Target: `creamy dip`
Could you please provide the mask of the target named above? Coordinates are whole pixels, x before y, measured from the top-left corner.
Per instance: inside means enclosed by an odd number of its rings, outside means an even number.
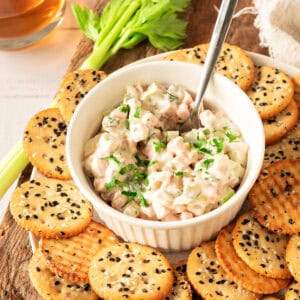
[[[214,209],[225,202],[233,195],[243,176],[246,166],[248,145],[244,141],[238,128],[223,112],[205,109],[199,116],[203,127],[179,134],[180,125],[189,118],[193,107],[193,99],[190,93],[181,86],[170,85],[166,86],[154,83],[145,87],[140,85],[128,86],[122,104],[103,117],[100,133],[87,142],[84,153],[84,167],[87,173],[92,179],[95,190],[114,208],[128,215],[146,219],[167,221],[187,219],[202,215]]]

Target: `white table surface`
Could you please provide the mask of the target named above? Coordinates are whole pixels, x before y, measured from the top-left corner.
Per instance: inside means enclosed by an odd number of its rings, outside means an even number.
[[[78,29],[70,8],[70,3],[73,2],[90,6],[94,5],[95,0],[79,0],[73,1],[67,0],[67,5],[63,22],[49,36],[39,43],[29,48],[16,51],[0,51],[0,154],[1,160],[23,134],[24,128],[31,116],[40,110],[46,108],[51,102],[58,86],[62,78],[65,73],[75,48],[81,37],[81,33]],[[15,184],[0,201],[0,223],[5,212],[9,198],[15,186]]]

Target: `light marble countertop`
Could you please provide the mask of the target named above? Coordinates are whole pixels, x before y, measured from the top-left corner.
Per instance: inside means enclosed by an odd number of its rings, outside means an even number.
[[[31,116],[40,110],[46,108],[52,101],[53,97],[62,78],[66,71],[77,44],[81,38],[81,34],[72,15],[70,7],[70,3],[75,1],[67,1],[67,5],[63,22],[47,37],[39,43],[29,48],[16,51],[0,51],[0,64],[1,68],[0,77],[0,160],[4,157],[23,134],[24,128]],[[15,186],[15,184],[0,201],[0,222],[5,212],[9,198]],[[77,3],[92,6],[95,0],[76,0]]]

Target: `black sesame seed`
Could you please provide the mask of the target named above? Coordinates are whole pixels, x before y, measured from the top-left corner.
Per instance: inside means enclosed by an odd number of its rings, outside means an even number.
[[[244,219],[241,224],[244,225],[245,225],[251,221],[248,219]]]
[[[57,214],[57,219],[60,220],[64,220],[65,219],[64,216],[60,215],[62,214],[60,213]]]
[[[59,166],[56,166],[55,168],[55,172],[56,171],[61,174],[63,173],[63,169]],[[56,145],[53,145],[52,148],[58,148],[56,147],[58,146],[54,147]]]
[[[250,240],[250,236],[247,234],[243,234],[242,236],[243,240]]]
[[[271,188],[270,191],[273,197],[277,197],[278,195],[275,189],[273,188]]]

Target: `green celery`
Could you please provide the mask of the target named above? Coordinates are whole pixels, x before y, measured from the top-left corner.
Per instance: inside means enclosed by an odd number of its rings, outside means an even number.
[[[96,40],[92,54],[88,58],[82,65],[80,68],[83,69],[99,69],[105,63],[107,59],[107,55],[106,55],[113,44],[115,40],[121,32],[123,28],[130,19],[134,14],[140,5],[140,1],[131,1],[127,9],[117,22],[112,28],[107,35],[102,41],[100,45]]]
[[[73,11],[79,25],[84,34],[95,42],[92,54],[86,60],[81,67],[81,69],[99,69],[109,58],[117,53],[122,48],[131,49],[147,37],[153,46],[164,51],[175,49],[182,45],[182,39],[186,37],[185,30],[188,22],[182,20],[177,17],[177,13],[183,11],[188,5],[190,0],[126,0],[111,0],[104,9],[101,16],[98,20],[92,11],[89,15],[86,9],[81,9],[77,4],[73,5]]]
[[[18,177],[21,171],[22,172],[23,171],[29,162],[29,161],[23,149],[22,142],[22,140],[19,140],[12,150],[8,153],[6,157],[1,161],[0,166],[0,199],[2,198],[8,189]]]

